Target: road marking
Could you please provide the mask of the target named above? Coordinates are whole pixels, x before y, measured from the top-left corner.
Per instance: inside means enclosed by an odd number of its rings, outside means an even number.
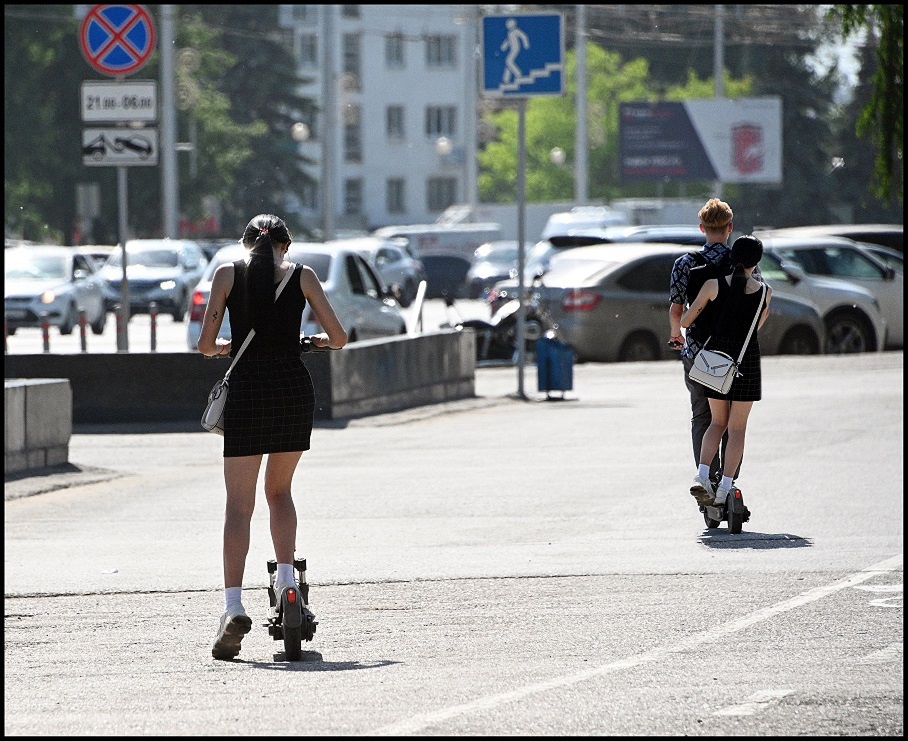
[[[681,653],[704,644],[714,643],[718,638],[732,634],[782,613],[795,609],[861,583],[881,574],[902,568],[903,555],[899,554],[828,585],[814,588],[794,597],[719,626],[712,627],[707,631],[674,644],[579,672],[554,678],[507,692],[482,697],[470,702],[414,716],[382,727],[368,735],[397,735],[416,734],[426,728],[456,717],[486,710],[539,693],[572,685],[622,670],[657,661],[673,654]]]
[[[725,708],[714,712],[713,715],[718,716],[746,716],[753,715],[759,710],[767,707],[769,703],[782,698],[794,692],[794,690],[762,690],[754,694],[743,703]]]
[[[874,665],[900,662],[903,651],[903,644],[900,642],[890,644],[886,647],[877,651],[871,653],[855,662],[858,664],[867,665]]]

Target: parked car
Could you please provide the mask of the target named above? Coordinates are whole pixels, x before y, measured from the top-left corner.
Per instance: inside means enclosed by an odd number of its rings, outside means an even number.
[[[884,349],[901,349],[904,345],[904,296],[903,273],[883,263],[860,243],[845,238],[821,236],[780,236],[776,233],[757,232],[764,245],[764,250],[779,256],[782,260],[796,262],[809,276],[841,279],[860,286],[870,292],[876,298],[886,322],[886,332],[883,342]]]
[[[558,336],[573,348],[578,362],[595,361],[603,362],[676,359],[679,353],[668,348],[665,341],[668,330],[668,290],[672,268],[676,259],[691,249],[675,244],[651,243],[615,243],[564,250],[553,257],[548,270],[534,288],[539,294],[540,307],[557,326]],[[822,350],[825,331],[824,324],[816,308],[808,301],[783,297],[778,303],[774,294],[769,316],[758,336],[763,354],[816,354]]]
[[[353,238],[331,240],[326,244],[348,247],[356,250],[369,260],[387,288],[398,287],[400,304],[406,308],[415,299],[420,282],[427,280],[426,271],[421,260],[412,256],[406,248],[406,240],[396,240],[366,236]]]
[[[808,275],[798,263],[784,260],[772,252],[765,251],[759,267],[764,278],[773,288],[773,302],[777,296],[794,297],[809,301],[817,306],[826,326],[826,353],[834,354],[881,351],[886,333],[886,323],[877,300],[870,292],[858,285],[838,279]]]
[[[357,250],[342,246],[322,243],[300,243],[292,242],[286,258],[294,263],[307,265],[315,271],[351,342],[362,340],[406,334],[406,322],[399,305],[368,262]],[[245,258],[249,252],[244,246],[237,244],[222,249],[215,255],[193,294],[187,329],[187,344],[190,350],[196,350],[201,324],[208,301],[214,272],[222,264]],[[300,334],[310,335],[322,331],[306,307],[302,319]],[[219,336],[227,339],[231,337],[229,311],[225,311]]]
[[[5,294],[5,319],[8,334],[12,334],[20,327],[42,327],[45,314],[50,325],[58,328],[61,334],[70,335],[78,323],[80,309],[85,311],[86,319],[94,334],[103,334],[107,314],[104,299],[104,284],[94,259],[75,248],[60,246],[7,247],[4,252]]]
[[[601,227],[626,224],[628,219],[624,213],[604,206],[576,206],[569,211],[553,213],[548,219],[540,235],[543,240],[553,236],[566,235],[578,228]]]
[[[469,298],[483,298],[496,283],[509,277],[517,268],[519,256],[518,251],[519,242],[515,240],[497,240],[483,244],[475,250],[471,266],[466,276],[467,294]],[[532,242],[525,242],[524,255],[525,266],[534,246]]]
[[[860,242],[865,242],[891,248],[903,253],[903,238],[904,228],[903,224],[839,224],[835,225],[814,225],[760,230],[765,233],[771,232],[779,236],[830,236],[847,238]]]
[[[194,241],[179,239],[135,239],[126,241],[127,277],[130,308],[130,314],[149,312],[151,303],[155,302],[160,313],[170,313],[175,322],[182,322],[188,309],[193,290],[201,278],[208,263],[200,247]],[[113,253],[102,269],[102,275],[105,280],[105,296],[109,310],[121,301],[122,265],[122,250]]]

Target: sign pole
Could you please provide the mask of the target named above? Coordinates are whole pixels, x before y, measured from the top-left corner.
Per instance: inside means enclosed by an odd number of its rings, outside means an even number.
[[[128,335],[128,323],[130,314],[129,291],[127,276],[127,254],[126,250],[127,232],[127,168],[121,165],[117,167],[118,195],[118,207],[119,237],[121,253],[122,272],[120,306],[120,320],[118,324],[117,345],[118,352],[129,352]]]
[[[528,398],[525,393],[524,384],[526,309],[526,296],[524,279],[525,263],[525,181],[526,159],[526,133],[525,129],[526,109],[526,99],[521,98],[517,100],[518,110],[518,150],[517,195],[518,216],[517,220],[518,258],[518,289],[519,305],[516,329],[518,380],[517,396],[524,401]]]

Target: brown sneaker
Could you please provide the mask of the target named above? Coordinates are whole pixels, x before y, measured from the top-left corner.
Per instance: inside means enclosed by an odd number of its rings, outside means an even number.
[[[714,501],[714,495],[711,482],[699,476],[695,477],[690,489],[690,493],[697,501],[698,505],[711,505]]]
[[[235,658],[239,653],[243,637],[251,630],[252,622],[240,603],[235,603],[225,611],[220,620],[220,627],[215,641],[212,648],[212,656],[216,659],[226,660]]]

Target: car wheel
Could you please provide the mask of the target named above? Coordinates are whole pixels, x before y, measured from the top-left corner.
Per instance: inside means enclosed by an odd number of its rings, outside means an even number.
[[[811,355],[820,353],[820,346],[819,339],[815,333],[808,327],[801,326],[790,329],[784,336],[779,348],[779,353],[789,355]]]
[[[90,325],[92,330],[93,334],[98,335],[103,334],[106,324],[107,316],[106,310],[103,310],[100,314],[99,318],[95,322]]]
[[[829,315],[826,319],[827,336],[826,349],[827,354],[844,354],[868,352],[875,349],[872,334],[865,319],[851,312],[840,312]]]
[[[187,294],[182,294],[175,310],[171,314],[175,323],[183,323],[185,315],[188,310],[187,305]]]
[[[628,336],[623,343],[620,350],[618,359],[622,362],[639,361],[650,361],[660,359],[660,347],[656,338],[644,332],[635,332]]]
[[[66,312],[59,326],[60,335],[71,335],[77,322],[76,308],[74,304],[70,304],[67,308]]]

